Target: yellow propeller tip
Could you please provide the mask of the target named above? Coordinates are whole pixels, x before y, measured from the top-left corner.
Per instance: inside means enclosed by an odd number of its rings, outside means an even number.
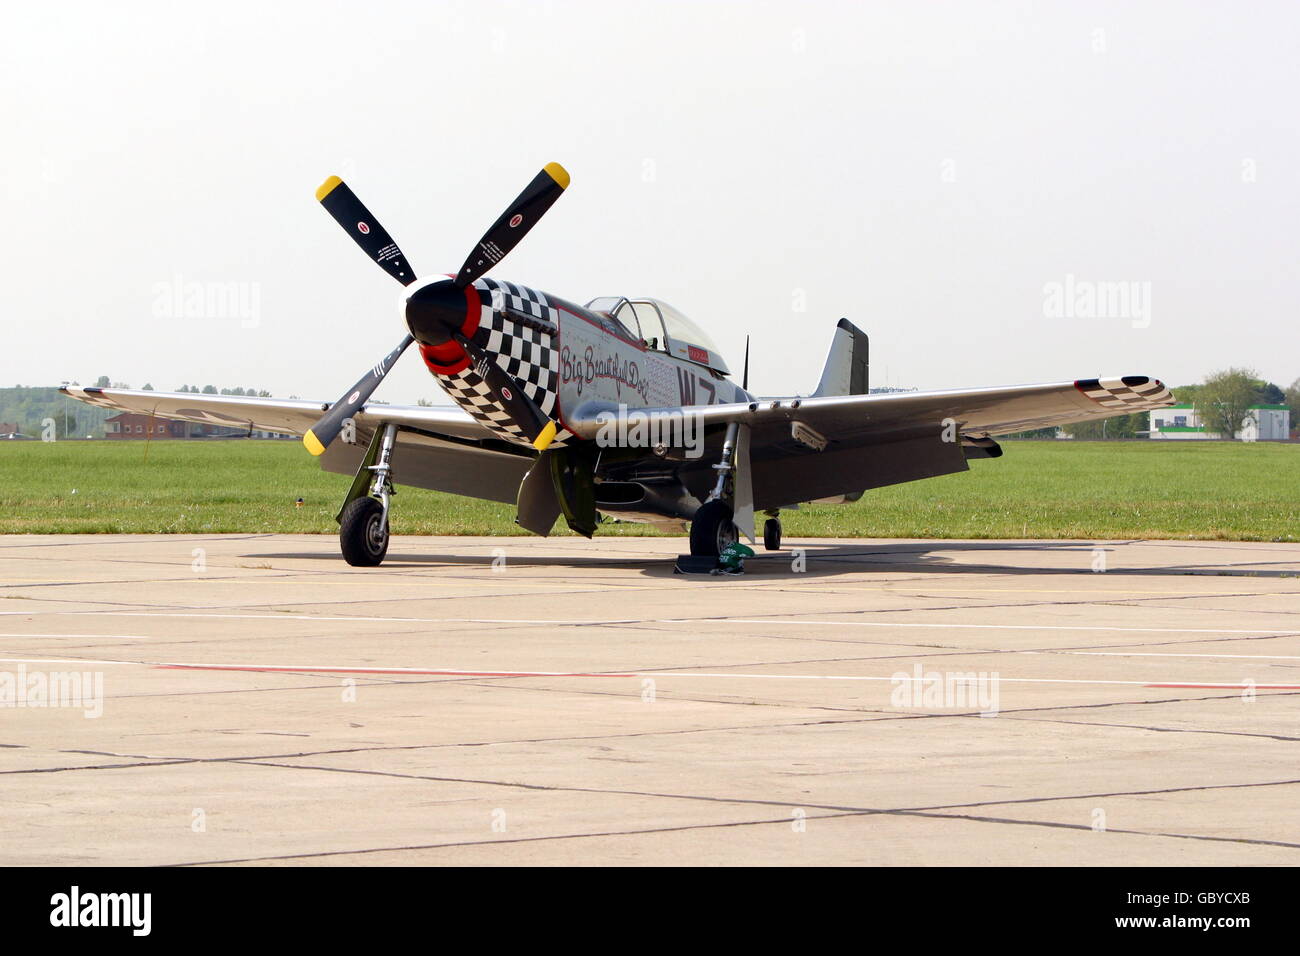
[[[557,432],[557,428],[556,424],[553,420],[548,422],[533,443],[534,448],[540,451],[544,450],[551,444],[555,437]]]
[[[319,456],[325,451],[325,447],[314,434],[310,429],[303,437],[303,443],[307,450],[314,456]]]
[[[331,176],[317,188],[315,195],[317,200],[321,201],[338,186],[342,184],[342,180],[337,176]]]
[[[570,177],[567,171],[559,163],[553,162],[548,164],[544,167],[544,171],[563,189],[567,189],[570,183]]]

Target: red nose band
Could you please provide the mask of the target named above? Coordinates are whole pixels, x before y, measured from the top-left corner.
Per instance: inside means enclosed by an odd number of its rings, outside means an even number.
[[[454,375],[470,366],[470,358],[461,345],[455,341],[450,341],[436,346],[420,345],[419,350],[428,369],[436,375]]]

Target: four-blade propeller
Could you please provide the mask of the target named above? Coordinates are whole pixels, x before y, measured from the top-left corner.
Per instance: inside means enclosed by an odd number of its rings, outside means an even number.
[[[418,338],[427,346],[456,341],[502,406],[537,449],[544,450],[555,436],[557,427],[525,392],[525,388],[469,337],[457,331],[465,308],[463,291],[509,253],[518,244],[569,185],[569,174],[557,163],[550,163],[537,175],[484,234],[454,279],[417,289],[407,300],[407,320],[412,332],[344,394],[303,437],[304,444],[313,455],[320,456],[342,431],[346,420],[364,405],[406,348]],[[317,199],[370,258],[406,287],[417,281],[413,267],[390,235],[342,180],[332,175],[316,192]],[[461,291],[450,297],[440,286],[445,285]]]

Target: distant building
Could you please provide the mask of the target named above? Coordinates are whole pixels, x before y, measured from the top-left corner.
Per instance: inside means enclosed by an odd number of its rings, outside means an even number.
[[[5,435],[22,432],[19,425],[15,423],[6,423],[0,422],[0,435]]]
[[[109,439],[177,439],[215,437],[219,434],[230,434],[233,430],[216,426],[172,420],[160,417],[134,413],[121,413],[105,420],[105,437]]]
[[[1218,433],[1207,432],[1191,404],[1180,404],[1150,412],[1150,439],[1217,439],[1221,437]],[[1290,436],[1290,412],[1287,405],[1258,404],[1251,407],[1251,415],[1237,436],[1242,441],[1275,440],[1287,440]]]
[[[135,413],[122,413],[105,420],[105,438],[110,439],[200,439],[249,436],[249,430],[245,428],[181,421]],[[250,436],[256,438],[280,438],[285,436],[255,430]]]

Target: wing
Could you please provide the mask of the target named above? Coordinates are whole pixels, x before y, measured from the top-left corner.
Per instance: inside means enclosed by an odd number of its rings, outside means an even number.
[[[324,471],[354,475],[375,430],[384,423],[401,425],[393,475],[400,484],[513,503],[521,480],[531,462],[531,456],[512,447],[459,408],[393,405],[369,403],[354,417],[357,433],[355,445],[337,441],[319,460]],[[59,389],[70,397],[101,407],[165,418],[302,436],[330,405],[317,401],[67,386]]]
[[[922,392],[761,400],[757,402],[645,410],[645,415],[685,416],[706,429],[735,421],[749,425],[755,508],[762,509],[858,492],[871,488],[965,470],[970,457],[994,457],[1001,452],[990,436],[1109,417],[1173,405],[1172,393],[1158,380],[1140,375],[1052,384]],[[610,409],[592,406],[565,420],[566,427],[583,437],[596,437]],[[715,435],[699,471],[707,489]]]

